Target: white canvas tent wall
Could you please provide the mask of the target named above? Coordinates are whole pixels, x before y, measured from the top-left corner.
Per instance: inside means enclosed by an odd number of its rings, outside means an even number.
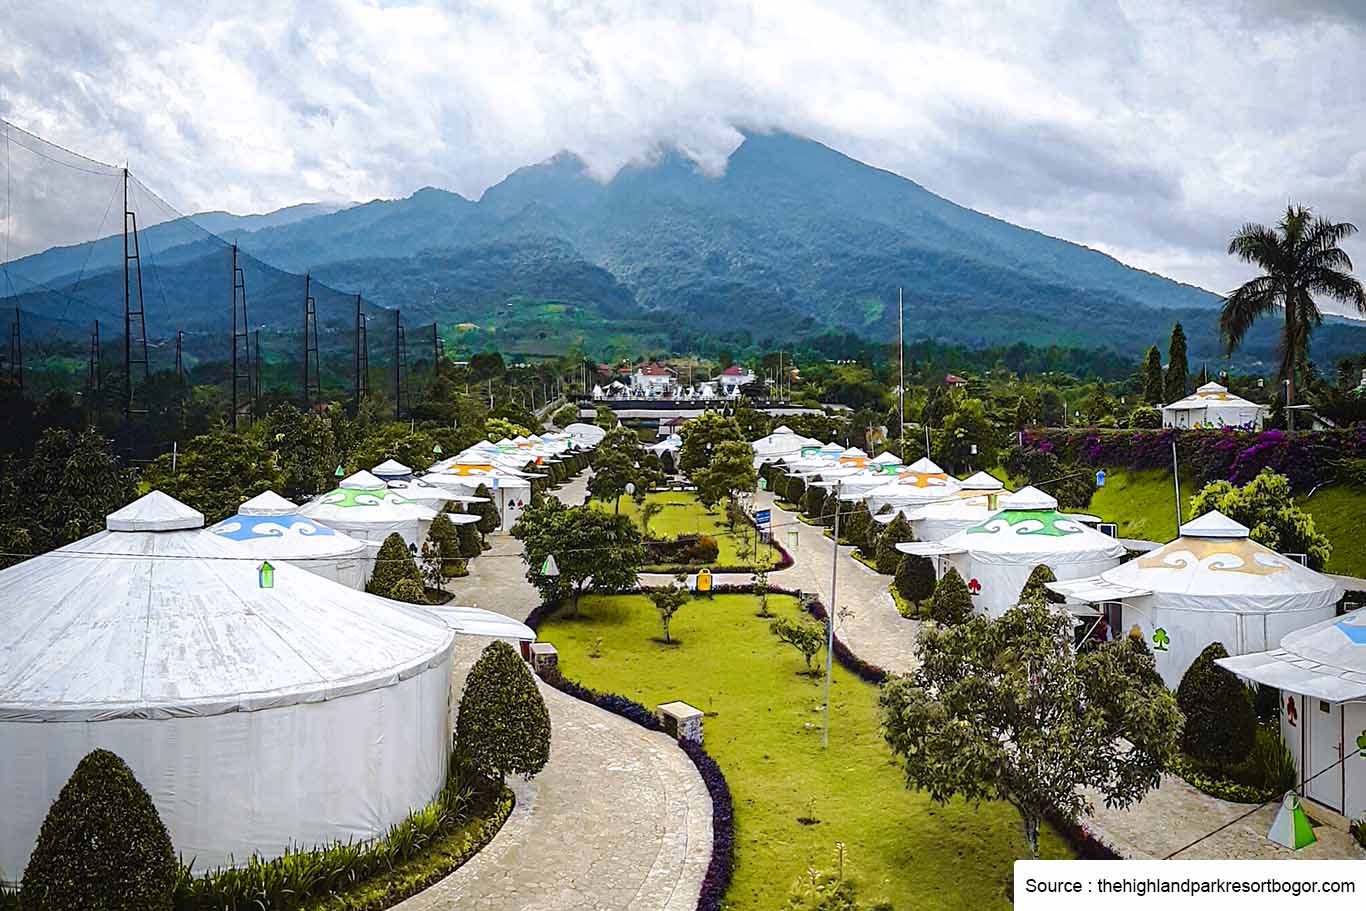
[[[1247,679],[1279,690],[1281,734],[1295,759],[1301,794],[1351,820],[1366,815],[1366,696],[1366,610],[1357,610],[1340,617],[1334,616],[1284,636],[1277,648],[1218,660],[1218,664]]]
[[[241,556],[277,563],[287,561],[308,571],[356,590],[363,590],[373,568],[375,549],[364,541],[349,536],[297,513],[300,507],[270,490],[243,502],[236,515],[216,524],[209,530],[234,546]]]
[[[427,506],[411,501],[388,489],[385,483],[369,472],[361,471],[343,480],[337,489],[322,495],[300,508],[300,514],[360,539],[381,544],[390,533],[397,533],[412,547],[421,548],[436,512]]]
[[[1099,582],[1131,591],[1108,597],[1100,586],[1099,598],[1123,603],[1119,633],[1136,627],[1153,650],[1158,670],[1169,687],[1176,688],[1193,660],[1210,644],[1218,641],[1234,656],[1275,647],[1286,634],[1334,616],[1343,591],[1336,582],[1249,539],[1249,529],[1217,512],[1209,512],[1181,526],[1180,537],[1158,549],[1101,574]],[[1074,585],[1097,591],[1099,587],[1083,579]],[[1055,590],[1072,595],[1067,585],[1058,585]]]
[[[497,460],[472,453],[458,456],[435,464],[423,477],[424,481],[454,490],[459,493],[473,495],[482,483],[489,491],[500,516],[500,529],[508,532],[530,502],[532,489],[530,480],[497,466]]]
[[[1182,428],[1187,429],[1199,427],[1238,427],[1249,426],[1260,430],[1267,407],[1249,401],[1229,392],[1226,387],[1212,381],[1199,387],[1196,392],[1166,406],[1162,410],[1164,427]]]
[[[1018,603],[1018,597],[1034,566],[1048,564],[1060,581],[1093,576],[1118,565],[1125,549],[1114,539],[1085,526],[1057,511],[1057,499],[1033,487],[1027,487],[1002,499],[1000,511],[982,523],[948,537],[939,544],[946,549],[948,559],[969,584],[976,608],[996,618]]]
[[[373,838],[437,795],[444,782],[450,738],[451,627],[424,610],[355,591],[283,562],[275,567],[271,587],[262,587],[256,559],[244,559],[230,543],[202,528],[202,515],[158,491],[109,516],[107,530],[0,572],[0,791],[6,798],[0,818],[0,879],[18,880],[51,803],[82,757],[95,748],[110,749],[127,761],[166,823],[177,852],[200,869],[246,862],[254,851],[269,859],[294,846]]]

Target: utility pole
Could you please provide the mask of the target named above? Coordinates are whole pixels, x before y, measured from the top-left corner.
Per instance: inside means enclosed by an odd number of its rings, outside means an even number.
[[[11,329],[10,348],[10,366],[11,380],[16,386],[21,396],[24,388],[22,358],[21,311],[17,304],[14,309],[14,317]]]
[[[904,447],[900,446],[903,439],[905,426],[904,409],[904,325],[902,289],[898,288],[898,352],[899,374],[899,399],[898,416],[899,424],[897,436],[899,447],[904,451]]]
[[[232,395],[231,430],[237,432],[238,420],[242,405],[239,389],[244,383],[249,399],[252,390],[250,349],[244,271],[238,264],[238,249],[235,243],[231,248],[232,276],[232,327],[233,331],[232,342],[231,371]],[[239,357],[239,349],[245,362],[245,371]]]
[[[1173,476],[1175,495],[1176,515],[1178,534],[1180,534],[1180,527],[1182,524],[1182,515],[1181,500],[1179,480],[1179,469],[1175,436],[1171,441]]]
[[[134,452],[134,415],[145,413],[145,409],[137,409],[134,404],[133,368],[135,364],[141,364],[144,391],[149,373],[146,341],[143,284],[140,265],[140,246],[135,212],[128,207],[128,169],[122,169],[124,210],[123,224],[124,272],[124,412],[128,454]],[[138,289],[135,306],[131,290],[131,279],[136,277]],[[133,330],[136,321],[138,335],[137,354],[134,353]],[[130,273],[130,262],[134,266]]]
[[[827,749],[829,742],[830,714],[830,698],[834,636],[834,625],[836,613],[837,575],[839,556],[839,525],[840,513],[839,506],[840,482],[837,478],[833,489],[835,494],[834,499],[836,504],[833,529],[832,556],[832,567],[830,603],[827,607],[827,631],[824,708],[824,721],[822,737],[822,749]]]
[[[183,365],[183,331],[178,329],[176,338],[175,355],[175,372],[177,384],[177,427],[183,427],[184,421],[184,411],[185,381]]]
[[[311,276],[306,273],[305,278],[304,345],[303,374],[303,399],[305,411],[312,411],[316,401],[321,400],[320,367],[320,355],[318,350],[316,316],[316,302],[311,293]]]
[[[401,309],[395,308],[395,339],[396,353],[394,365],[395,393],[395,420],[401,420],[403,415],[406,392],[406,385],[404,381],[404,375],[406,371],[406,350],[403,325],[401,319]]]
[[[258,328],[254,331],[253,354],[251,362],[251,399],[252,403],[251,411],[254,416],[257,412],[257,406],[261,399],[261,362],[260,339],[260,329]]]
[[[102,380],[99,320],[95,320],[92,332],[87,379],[88,401],[94,410],[95,416],[94,426],[98,429],[102,422]]]

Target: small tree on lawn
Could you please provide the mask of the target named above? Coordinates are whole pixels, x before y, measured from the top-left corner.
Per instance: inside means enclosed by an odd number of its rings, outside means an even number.
[[[712,453],[710,462],[707,466],[693,471],[691,475],[697,487],[698,499],[709,510],[724,499],[735,500],[739,494],[753,491],[757,483],[757,474],[753,466],[753,451],[747,443],[728,440],[720,443]],[[735,527],[733,520],[730,528]]]
[[[929,605],[929,618],[944,627],[960,625],[972,617],[974,608],[968,588],[962,577],[955,568],[950,567],[936,585]]]
[[[395,584],[387,596],[393,600],[414,604],[429,604],[422,582],[409,578],[402,578]]]
[[[768,609],[768,569],[761,567],[754,572],[753,594],[759,599],[760,605],[759,616],[766,618],[770,616]]]
[[[367,592],[389,598],[394,587],[401,579],[411,579],[421,585],[422,576],[414,558],[402,536],[395,532],[387,536],[377,554],[375,567],[366,588]]]
[[[1216,659],[1228,657],[1225,647],[1217,642],[1206,647],[1186,671],[1177,690],[1177,703],[1187,719],[1181,743],[1183,753],[1194,759],[1223,766],[1241,762],[1251,749],[1255,736],[1257,719],[1254,707],[1245,685],[1231,672],[1215,664]]]
[[[486,647],[466,679],[457,721],[456,740],[457,752],[475,771],[502,781],[508,773],[517,773],[530,780],[543,769],[549,757],[551,734],[547,708],[536,684],[525,663],[511,646],[501,640]]]
[[[1173,696],[1155,680],[1152,657],[1119,640],[1078,657],[1073,652],[1068,621],[1047,608],[1025,605],[1013,608],[995,622],[979,615],[956,627],[931,627],[921,632],[916,648],[919,666],[911,675],[890,677],[882,688],[883,733],[891,748],[903,760],[907,784],[942,804],[958,796],[972,802],[1005,799],[1019,810],[1030,856],[1037,856],[1039,828],[1046,814],[1055,810],[1072,820],[1094,809],[1081,788],[1097,789],[1109,807],[1126,808],[1156,786],[1179,741],[1182,719]]]
[[[459,556],[466,558],[478,557],[482,552],[482,540],[476,523],[465,522],[456,526]]]
[[[666,644],[672,642],[670,635],[670,623],[675,614],[686,604],[690,597],[689,590],[682,584],[673,584],[666,586],[651,589],[648,596],[655,606],[659,614]]]
[[[487,486],[481,483],[475,490],[474,496],[484,498],[488,502],[470,504],[469,510],[481,517],[478,527],[480,532],[485,535],[495,532],[500,526],[501,518],[496,506],[491,492]]]
[[[823,625],[815,623],[779,617],[772,622],[770,630],[781,641],[790,645],[802,654],[806,665],[806,671],[808,675],[815,673],[812,667],[812,660],[825,644],[826,633]]]
[[[75,911],[82,908],[106,911],[171,911],[178,867],[171,839],[148,793],[120,757],[103,749],[91,752],[79,764],[45,817],[22,880],[18,905],[27,911]]]
[[[1033,568],[1020,594],[1018,603],[1025,603],[1043,606],[1063,603],[1065,599],[1060,595],[1047,588],[1046,583],[1055,582],[1056,576],[1052,569],[1046,564],[1039,564]]]
[[[933,563],[928,558],[907,554],[902,556],[894,580],[898,592],[904,600],[919,607],[932,597],[935,591],[936,579]]]
[[[545,503],[524,512],[512,530],[513,535],[523,541],[528,580],[539,589],[546,600],[568,594],[571,598],[571,610],[576,613],[578,598],[582,591],[617,592],[634,587],[638,581],[637,570],[648,559],[638,528],[628,517],[610,514],[587,506],[567,507],[550,497]],[[548,556],[554,556],[559,576],[546,576],[541,571]]]
[[[903,554],[895,548],[895,544],[915,541],[913,530],[905,516],[899,513],[879,536],[877,541],[875,563],[878,572],[887,575],[894,575]]]

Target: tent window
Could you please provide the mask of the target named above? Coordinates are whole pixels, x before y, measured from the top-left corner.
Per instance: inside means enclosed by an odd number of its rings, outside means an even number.
[[[1327,714],[1331,711],[1330,705],[1327,701],[1319,700],[1318,703],[1320,712]]]

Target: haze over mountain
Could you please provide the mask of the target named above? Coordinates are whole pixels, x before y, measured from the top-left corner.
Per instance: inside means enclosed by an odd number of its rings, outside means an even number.
[[[709,175],[678,151],[664,151],[655,161],[626,168],[605,184],[588,175],[582,162],[567,153],[514,172],[475,201],[438,189],[346,207],[300,206],[263,216],[199,215],[194,226],[173,222],[146,230],[161,269],[175,272],[177,326],[208,329],[227,320],[222,241],[201,234],[210,229],[272,269],[311,275],[332,288],[361,292],[374,305],[403,308],[405,322],[469,323],[503,333],[481,341],[515,347],[535,335],[542,349],[581,341],[592,350],[605,334],[628,329],[643,345],[651,336],[678,349],[701,348],[718,338],[777,345],[830,329],[890,340],[895,334],[897,287],[906,289],[906,336],[980,345],[1022,342],[1111,348],[1128,359],[1166,338],[1173,321],[1184,322],[1195,359],[1217,359],[1217,295],[1124,265],[1108,255],[961,207],[896,174],[870,167],[817,143],[782,133],[748,135],[719,175]],[[46,252],[13,265],[36,281],[70,285],[79,260],[114,268],[117,249],[108,239],[94,257],[81,245]],[[264,274],[248,284],[254,312],[284,330],[298,321],[297,283]],[[1366,346],[1366,327],[1328,323],[1316,338],[1315,355],[1325,360]],[[1241,360],[1269,359],[1275,344],[1275,321],[1264,321],[1247,340]],[[148,301],[148,329],[165,324]],[[342,325],[342,313],[323,317]]]

